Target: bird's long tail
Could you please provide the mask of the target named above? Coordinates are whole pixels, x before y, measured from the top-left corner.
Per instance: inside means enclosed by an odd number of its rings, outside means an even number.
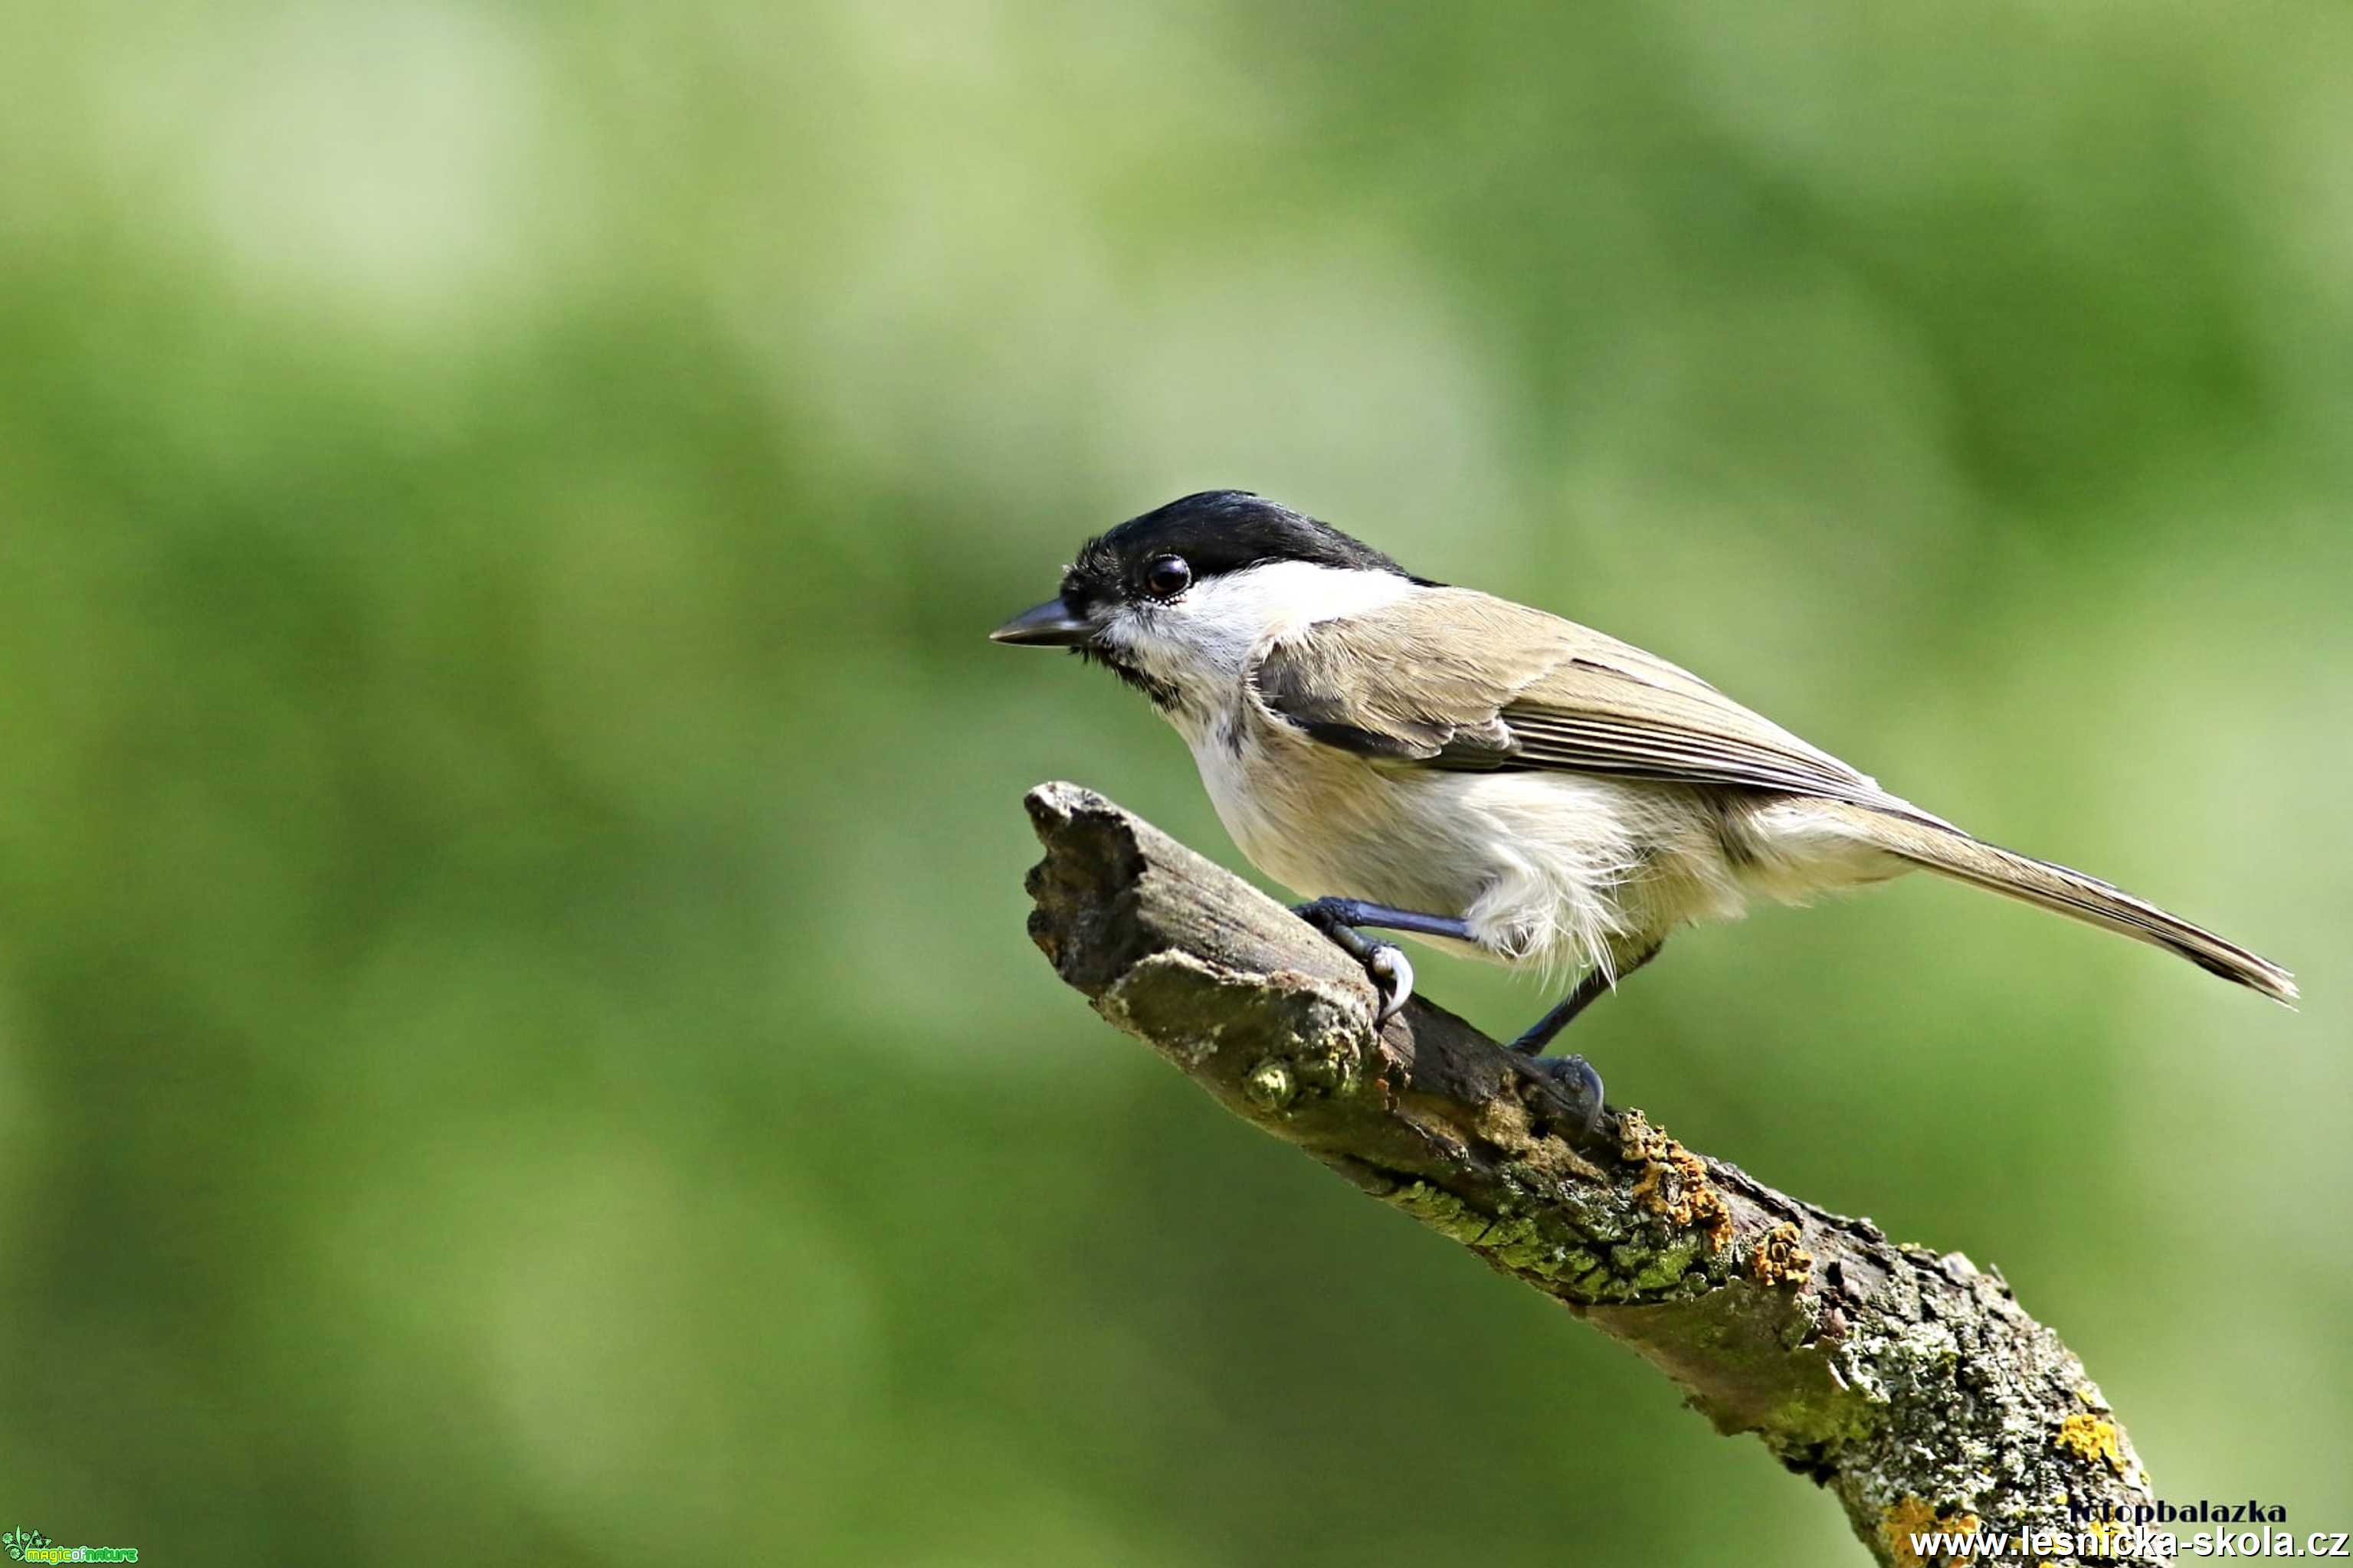
[[[1931,870],[2170,951],[2211,973],[2246,986],[2286,1005],[2299,995],[2292,973],[2266,959],[2102,880],[2067,868],[2034,859],[1978,840],[1957,829],[1857,805],[1843,805],[1836,809],[1879,847]]]

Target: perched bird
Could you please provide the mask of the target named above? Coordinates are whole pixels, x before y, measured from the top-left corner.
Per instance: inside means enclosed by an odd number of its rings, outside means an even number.
[[[1386,929],[1493,961],[1582,977],[1514,1046],[1534,1057],[1593,999],[1654,957],[1670,932],[1697,921],[1737,916],[1752,896],[1793,902],[1926,868],[2152,944],[2285,1004],[2297,994],[2290,973],[2254,953],[2090,876],[1983,843],[1655,656],[1539,609],[1412,575],[1386,554],[1318,521],[1247,492],[1219,489],[1180,498],[1087,542],[1053,597],[991,633],[999,643],[1069,647],[1143,691],[1184,736],[1223,825],[1257,868],[1313,900],[1297,910],[1366,963],[1388,1018],[1411,993],[1411,968],[1394,945],[1357,936],[1358,928]],[[1599,1079],[1572,1057],[1565,1061],[1599,1103]]]

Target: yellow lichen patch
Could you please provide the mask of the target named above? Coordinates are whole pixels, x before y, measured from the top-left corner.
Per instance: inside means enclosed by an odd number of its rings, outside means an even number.
[[[1630,1195],[1651,1211],[1677,1226],[1697,1226],[1705,1232],[1711,1249],[1719,1249],[1730,1243],[1731,1226],[1730,1212],[1707,1179],[1705,1163],[1662,1131],[1651,1126],[1639,1110],[1627,1110],[1620,1118],[1620,1158],[1643,1167]]]
[[[1757,1244],[1750,1259],[1751,1275],[1758,1283],[1770,1288],[1788,1283],[1802,1284],[1810,1271],[1813,1257],[1799,1244],[1802,1237],[1796,1224],[1785,1222],[1778,1226]]]
[[[2118,1430],[2114,1424],[2095,1415],[2078,1413],[2066,1416],[2054,1438],[2054,1445],[2090,1464],[2104,1461],[2120,1476],[2126,1472],[2126,1462],[2122,1452]]]
[[[1883,1516],[1882,1529],[1890,1559],[1901,1568],[1926,1568],[1946,1559],[1925,1559],[1913,1550],[1912,1540],[1915,1535],[1936,1533],[1968,1533],[1978,1531],[1980,1521],[1972,1513],[1939,1514],[1918,1497],[1907,1495],[1897,1501]]]

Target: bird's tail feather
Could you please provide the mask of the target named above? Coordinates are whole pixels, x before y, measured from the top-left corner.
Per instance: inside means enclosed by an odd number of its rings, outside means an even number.
[[[2170,951],[2211,973],[2246,986],[2286,1005],[2299,994],[2292,973],[2259,955],[2094,877],[1980,842],[1957,829],[1860,806],[1844,806],[1840,810],[1879,847],[1928,869]]]

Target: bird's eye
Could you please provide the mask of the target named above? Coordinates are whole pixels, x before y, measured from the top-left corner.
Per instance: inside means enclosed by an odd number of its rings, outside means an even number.
[[[1164,599],[1170,598],[1182,592],[1192,582],[1192,570],[1182,557],[1168,554],[1153,561],[1145,576],[1145,587],[1153,596]]]

